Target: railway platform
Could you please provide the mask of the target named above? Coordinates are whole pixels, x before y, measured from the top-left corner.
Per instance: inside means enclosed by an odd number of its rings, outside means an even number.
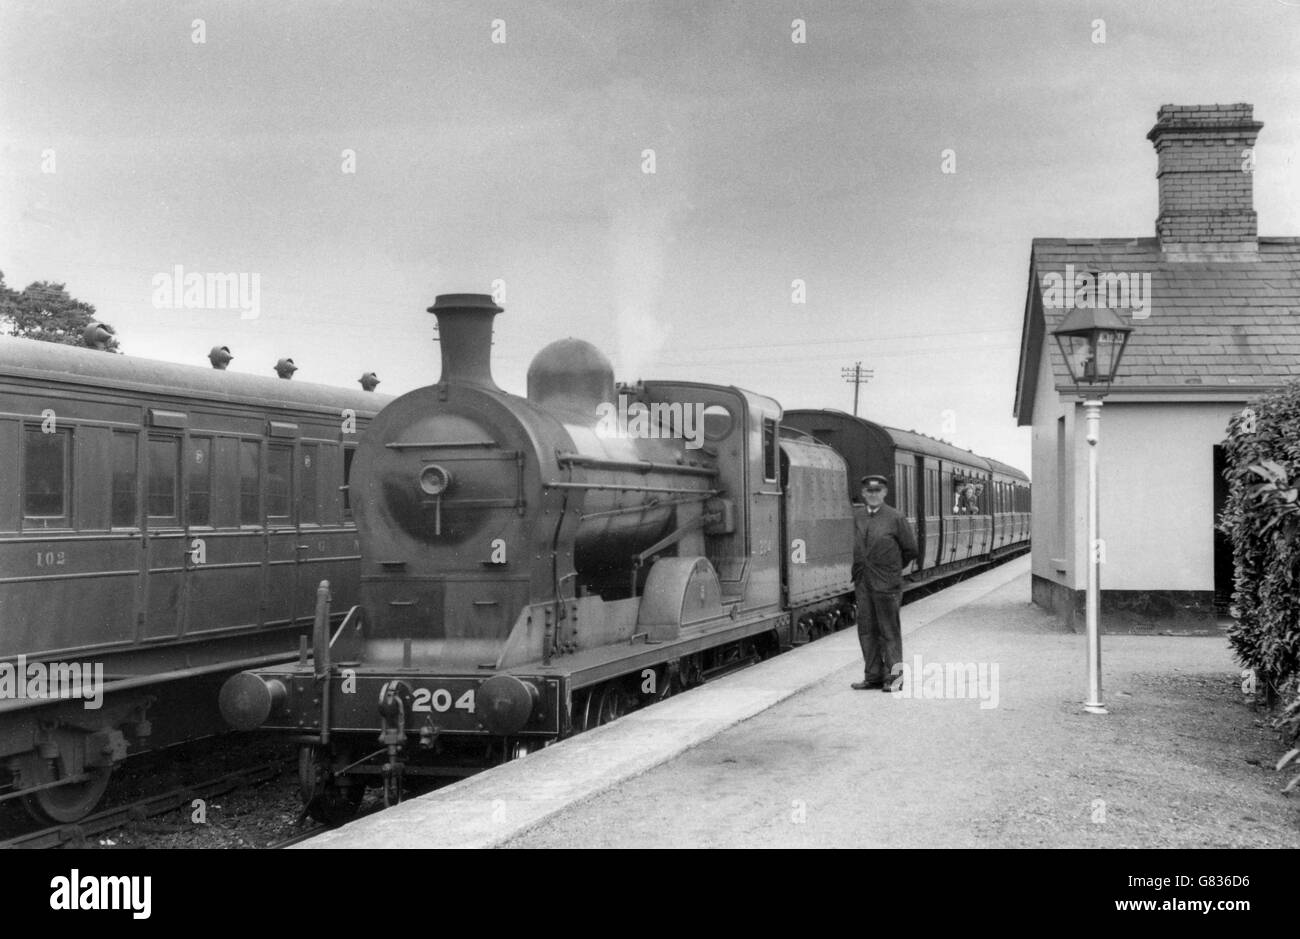
[[[1296,847],[1300,809],[1280,792],[1284,781],[1273,770],[1279,740],[1246,699],[1223,636],[1116,635],[1102,640],[1107,716],[1084,714],[1085,640],[1030,603],[1028,558],[1017,559],[902,608],[906,680],[901,692],[855,691],[848,686],[862,674],[856,632],[842,631],[530,755],[304,842],[298,848],[367,847]]]

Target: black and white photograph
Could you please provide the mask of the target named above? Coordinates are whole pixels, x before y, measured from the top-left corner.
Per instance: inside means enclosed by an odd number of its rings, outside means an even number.
[[[263,882],[282,868],[325,902],[341,856],[382,880],[385,855],[321,855],[321,849],[737,849],[759,871],[772,849],[962,849],[935,861],[945,878],[995,852],[1031,873],[1066,858],[1082,915],[1199,914],[1232,925],[1269,906],[1255,850],[1300,848],[1300,0],[391,0],[0,0],[0,849],[35,850],[31,909],[140,922],[187,900],[163,879],[194,864]],[[569,873],[592,884],[627,876],[581,853]],[[907,882],[907,859],[881,873]]]

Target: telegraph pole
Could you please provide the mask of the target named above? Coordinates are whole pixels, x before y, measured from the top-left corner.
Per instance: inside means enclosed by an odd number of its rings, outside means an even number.
[[[854,397],[853,416],[858,416],[859,392],[860,386],[870,380],[874,374],[873,370],[863,369],[860,360],[852,367],[842,368],[842,376],[845,381],[853,383],[854,387]]]

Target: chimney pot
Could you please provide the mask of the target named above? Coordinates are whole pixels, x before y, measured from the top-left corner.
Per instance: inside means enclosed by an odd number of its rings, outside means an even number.
[[[435,304],[427,309],[437,317],[441,352],[442,371],[439,382],[443,384],[454,383],[477,385],[492,390],[499,391],[492,378],[490,366],[493,320],[504,309],[495,303],[490,295],[476,294],[445,294],[436,296]]]
[[[1225,105],[1161,106],[1156,123],[1147,135],[1158,155],[1159,212],[1155,230],[1166,253],[1224,253],[1237,256],[1257,254],[1257,221],[1254,209],[1249,153],[1263,124],[1254,120],[1252,104],[1240,103]]]

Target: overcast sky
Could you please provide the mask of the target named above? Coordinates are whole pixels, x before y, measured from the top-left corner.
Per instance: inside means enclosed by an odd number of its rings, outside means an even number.
[[[530,357],[554,338],[581,336],[610,354],[618,378],[688,378],[752,388],[793,407],[853,406],[840,370],[859,361],[875,375],[862,391],[862,414],[1029,468],[1029,431],[1015,428],[1011,413],[1031,238],[1152,236],[1157,209],[1154,151],[1145,137],[1161,104],[1251,102],[1262,122],[1254,187],[1261,235],[1300,235],[1300,0],[1215,0],[1211,2],[651,2],[647,0],[330,3],[325,2],[0,3],[0,269],[16,289],[38,279],[61,281],[116,328],[126,353],[202,365],[212,344],[230,345],[234,370],[268,374],[277,357],[293,356],[300,380],[345,385],[372,369],[394,395],[436,380],[439,368],[428,307],[438,293],[506,291],[493,354],[497,383],[521,394]],[[234,309],[155,308],[154,276],[183,271],[258,274],[261,306],[255,320]],[[792,281],[806,284],[806,303],[792,302]],[[943,150],[955,152],[956,173],[943,173]],[[795,19],[804,21],[806,42],[792,42]]]

